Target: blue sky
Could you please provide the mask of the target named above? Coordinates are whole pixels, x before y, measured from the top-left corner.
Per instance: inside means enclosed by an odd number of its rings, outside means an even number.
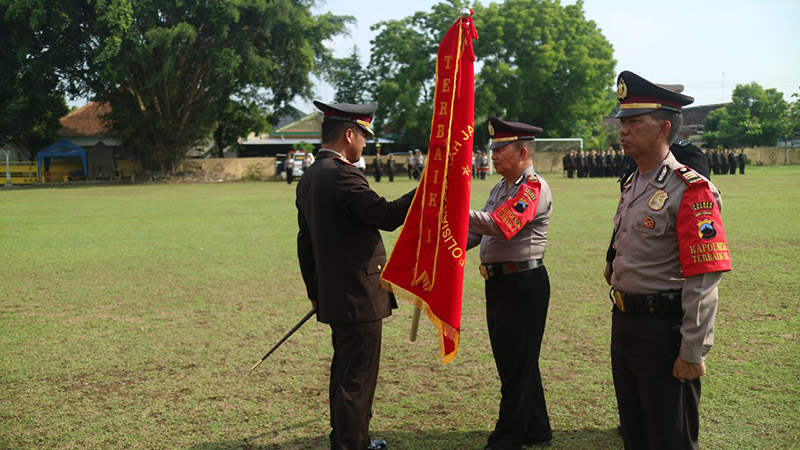
[[[755,82],[766,88],[774,88],[783,93],[787,101],[792,101],[791,94],[800,91],[800,0],[763,0],[759,1],[723,0],[610,1],[586,0],[583,5],[587,18],[595,21],[614,48],[618,71],[629,70],[656,82],[685,84],[685,94],[695,97],[695,105],[729,102],[734,85]],[[354,45],[358,45],[363,61],[368,62],[370,47],[369,42],[374,36],[369,26],[380,21],[406,17],[417,11],[427,11],[435,1],[407,0],[358,2],[351,0],[328,0],[317,4],[316,11],[330,11],[338,15],[353,15],[359,22],[351,28],[351,36],[339,38],[329,43],[338,57],[347,56]],[[331,101],[335,92],[329,86],[319,85],[314,93],[320,100]],[[309,103],[298,102],[297,106],[309,113],[313,108]],[[575,0],[567,0],[562,4],[574,4]],[[484,6],[492,2],[483,1]]]

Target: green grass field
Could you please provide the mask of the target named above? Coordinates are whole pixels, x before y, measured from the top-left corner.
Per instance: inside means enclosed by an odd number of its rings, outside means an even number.
[[[324,449],[328,441],[327,377],[331,353],[329,327],[311,321],[252,374],[247,370],[309,309],[295,254],[294,186],[274,182],[0,190],[0,448],[189,448]],[[724,196],[723,217],[735,267],[721,283],[715,346],[708,359],[701,406],[701,446],[708,449],[800,448],[800,272],[800,166],[788,167],[749,167],[747,175],[714,177]],[[561,174],[543,174],[553,189],[554,203],[546,261],[553,289],[541,363],[556,449],[621,448],[609,359],[610,307],[603,275],[605,253],[619,190],[610,179],[564,179]],[[496,416],[500,388],[485,328],[483,291],[475,249],[468,254],[460,352],[453,363],[440,365],[433,326],[423,317],[417,342],[408,341],[412,308],[405,304],[385,323],[381,370],[372,423],[373,436],[388,438],[392,449],[482,449]],[[414,186],[403,177],[399,182],[373,184],[379,193],[394,199]],[[481,207],[495,179],[473,182],[472,207]],[[384,235],[389,247],[398,234]]]

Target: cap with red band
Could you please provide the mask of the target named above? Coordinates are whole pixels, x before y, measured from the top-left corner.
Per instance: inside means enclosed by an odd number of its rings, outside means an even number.
[[[517,140],[534,140],[536,134],[541,133],[543,129],[538,127],[520,122],[512,122],[504,121],[496,117],[489,117],[489,122],[488,127],[490,136],[492,140],[490,148],[492,150],[506,145]]]
[[[314,105],[324,113],[325,120],[333,120],[346,121],[358,124],[363,129],[371,136],[376,136],[370,126],[377,107],[377,105],[374,101],[366,104],[358,104],[340,103],[328,104],[314,100]]]
[[[658,110],[666,110],[676,112],[681,112],[682,107],[692,103],[695,98],[682,94],[683,85],[677,84],[670,85],[653,83],[629,71],[624,71],[618,75],[617,84],[617,96],[620,103],[616,118],[634,116],[648,113]]]

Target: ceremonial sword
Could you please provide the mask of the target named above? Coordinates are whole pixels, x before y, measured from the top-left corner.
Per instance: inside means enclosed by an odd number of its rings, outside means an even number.
[[[265,360],[284,342],[304,324],[309,318],[315,314],[317,310],[316,305],[284,336],[284,337],[268,351],[266,355],[249,370],[252,371]]]

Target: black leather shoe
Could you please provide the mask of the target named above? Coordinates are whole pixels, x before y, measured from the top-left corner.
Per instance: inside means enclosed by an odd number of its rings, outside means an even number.
[[[388,444],[386,440],[382,439],[378,439],[376,440],[372,440],[370,444],[368,446],[366,450],[384,450],[388,449]]]
[[[552,438],[544,440],[538,440],[523,441],[523,445],[527,446],[542,447],[548,447],[552,445]]]

